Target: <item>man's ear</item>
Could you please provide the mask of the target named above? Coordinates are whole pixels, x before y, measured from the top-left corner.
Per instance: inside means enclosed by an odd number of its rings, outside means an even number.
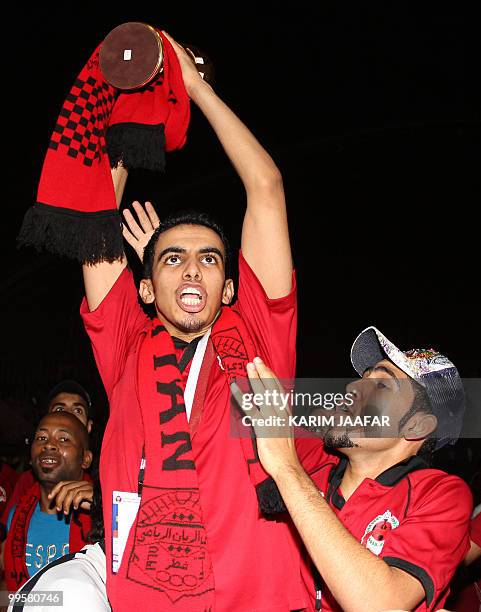
[[[93,421],[92,419],[88,419],[86,428],[87,428],[88,435],[89,434],[91,434],[93,426]]]
[[[93,459],[93,455],[92,451],[88,450],[84,450],[83,454],[82,467],[84,470],[89,468],[91,464]]]
[[[435,415],[421,412],[416,412],[405,425],[403,429],[403,436],[406,440],[411,441],[419,440],[427,437],[435,431],[437,427],[437,418]]]
[[[235,291],[234,290],[234,284],[232,279],[226,279],[224,284],[224,288],[222,296],[222,303],[225,305],[229,305],[231,302],[234,296]]]
[[[151,304],[155,301],[155,296],[152,281],[149,279],[141,279],[139,289],[139,294],[142,300],[146,304]]]

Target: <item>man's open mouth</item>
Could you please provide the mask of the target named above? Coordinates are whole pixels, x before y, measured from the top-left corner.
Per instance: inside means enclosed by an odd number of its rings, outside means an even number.
[[[199,290],[194,288],[190,288],[181,292],[181,300],[183,304],[192,306],[200,303],[202,299],[202,296]]]
[[[58,458],[54,456],[44,455],[46,456],[43,456],[39,457],[38,462],[39,465],[44,468],[52,468],[57,466],[60,462]]]
[[[206,294],[204,289],[200,286],[188,285],[184,285],[177,290],[176,301],[180,308],[186,312],[193,313],[199,312],[204,309],[206,302]]]

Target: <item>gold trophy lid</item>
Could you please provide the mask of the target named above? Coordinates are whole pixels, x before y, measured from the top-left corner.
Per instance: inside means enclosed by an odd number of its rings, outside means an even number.
[[[139,22],[128,22],[118,26],[109,33],[102,44],[99,57],[100,69],[106,81],[116,88],[123,90],[133,90],[144,86],[160,71],[163,61],[163,46],[161,36],[154,28],[147,24]]]

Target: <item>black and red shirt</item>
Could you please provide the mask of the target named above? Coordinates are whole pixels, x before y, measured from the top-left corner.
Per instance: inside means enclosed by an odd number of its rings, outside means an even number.
[[[343,496],[341,482],[348,462],[347,457],[325,451],[321,443],[312,444],[298,441],[298,449],[301,460],[309,472],[312,480],[346,529],[364,546],[391,566],[399,568],[414,576],[422,583],[426,596],[422,603],[416,608],[416,612],[425,612],[442,608],[449,592],[449,584],[457,566],[463,559],[469,547],[469,520],[472,509],[472,497],[468,486],[459,478],[429,467],[421,457],[414,456],[386,470],[374,479],[365,478],[347,501]],[[311,594],[310,609],[316,610],[316,590],[321,593],[321,610],[326,611],[337,611],[341,609],[318,573],[312,565],[309,571],[303,571],[305,581]],[[309,453],[303,455],[303,450],[310,448]],[[350,577],[346,575],[346,587]]]

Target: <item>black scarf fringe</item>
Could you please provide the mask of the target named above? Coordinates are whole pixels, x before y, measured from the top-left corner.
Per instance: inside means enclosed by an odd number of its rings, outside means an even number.
[[[268,477],[267,479],[256,485],[256,491],[260,510],[265,514],[268,515],[283,513],[287,512],[287,509],[276,484],[272,478]]]
[[[155,171],[165,171],[165,136],[163,124],[153,125],[147,125],[135,123],[121,123],[114,125],[108,129],[106,137],[107,149],[111,167],[116,168],[120,161],[124,167],[128,169],[140,168]]]
[[[26,212],[17,240],[18,246],[32,246],[38,251],[48,251],[52,254],[76,260],[82,263],[94,264],[103,261],[112,262],[121,258],[124,252],[120,216],[117,210],[85,213],[38,203]]]

